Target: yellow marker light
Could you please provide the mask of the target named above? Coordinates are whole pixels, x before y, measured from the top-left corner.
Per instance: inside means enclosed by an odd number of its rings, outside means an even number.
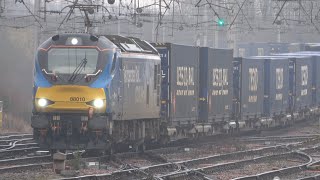
[[[38,100],[38,104],[40,107],[44,107],[47,106],[48,102],[46,99],[41,98],[41,99]]]
[[[72,38],[71,43],[73,45],[77,45],[78,43],[78,39],[76,38]]]
[[[94,107],[98,108],[102,108],[103,106],[103,100],[99,99],[97,99],[93,101],[93,103]]]

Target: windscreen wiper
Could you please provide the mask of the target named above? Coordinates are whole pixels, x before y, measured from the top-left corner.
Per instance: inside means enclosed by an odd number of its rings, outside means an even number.
[[[70,77],[68,81],[70,82],[74,82],[74,81],[76,78],[81,72],[85,67],[87,63],[87,60],[86,55],[85,57],[81,62],[75,69]]]

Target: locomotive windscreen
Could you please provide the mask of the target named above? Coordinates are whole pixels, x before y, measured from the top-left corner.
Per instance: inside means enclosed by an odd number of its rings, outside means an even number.
[[[96,71],[97,64],[98,60],[98,51],[95,49],[90,49],[68,48],[52,48],[48,53],[48,71],[52,72],[56,74],[72,74],[78,66],[79,67],[83,62],[83,66],[84,67],[79,70],[79,74],[88,74],[95,73]]]
[[[94,79],[97,78],[104,68],[108,60],[113,57],[113,53],[107,51],[101,52],[94,48],[77,48],[79,47],[66,48],[54,47],[47,51],[43,51],[41,49],[38,53],[38,61],[40,66],[40,70],[48,81],[53,84],[58,85],[68,84],[87,85],[93,82]],[[86,79],[85,77],[91,77]]]

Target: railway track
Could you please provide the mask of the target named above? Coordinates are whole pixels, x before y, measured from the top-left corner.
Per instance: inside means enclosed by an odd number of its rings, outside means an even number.
[[[159,155],[160,154],[170,153],[180,151],[184,147],[171,147],[147,151],[144,155],[151,160],[154,164],[147,166],[140,166],[126,162],[126,159],[140,155],[137,153],[128,153],[116,154],[113,158],[119,165],[117,170],[107,174],[83,176],[76,177],[70,179],[75,179],[79,178],[84,179],[89,179],[99,177],[103,179],[126,179],[125,177],[130,177],[129,180],[136,176],[136,179],[172,179],[170,178],[177,179],[181,176],[180,180],[186,177],[192,179],[192,177],[199,179],[211,179],[205,172],[209,172],[210,169],[216,170],[220,168],[237,166],[243,164],[249,165],[259,160],[262,161],[273,158],[278,161],[281,156],[285,161],[286,155],[289,156],[293,154],[297,155],[297,152],[291,152],[302,147],[308,146],[320,143],[319,138],[314,138],[318,135],[309,135],[311,136],[283,137],[279,137],[284,145],[277,145],[269,147],[258,148],[253,150],[247,150],[234,152],[218,155],[214,155],[187,160],[177,161],[173,162]],[[26,157],[14,159],[16,155],[15,151],[23,154],[33,152],[40,149],[36,148],[25,148],[0,151],[0,158],[8,155],[3,155],[12,153],[12,159],[0,160],[0,173],[10,173],[25,172],[29,170],[40,169],[44,170],[52,167],[50,155],[30,157]],[[111,159],[110,155],[101,157],[84,158],[84,160],[91,161],[98,161],[102,159]],[[264,141],[263,140],[277,139],[277,137],[266,137],[262,138],[258,137],[250,138],[251,139]],[[293,160],[295,161],[301,164],[303,162],[299,160]],[[303,143],[299,143],[299,141],[304,141]],[[311,151],[310,148],[305,150]],[[253,141],[256,143],[260,141]],[[249,140],[244,142],[250,142]],[[70,156],[68,159],[72,159]]]
[[[51,166],[52,167],[51,159],[49,155],[45,156],[39,156],[23,158],[1,160],[0,163],[0,173],[4,173],[13,172],[11,173],[21,172],[34,169],[35,168],[41,169],[41,168],[45,169]],[[121,159],[125,159],[131,156],[135,156],[139,153],[121,153],[123,154],[118,154],[117,153],[116,158],[122,169],[135,168],[135,167],[131,165],[121,161]],[[158,156],[155,156],[151,157],[153,155],[157,153],[164,152],[170,152],[175,151],[180,147],[173,147],[169,148],[166,148],[154,150],[154,152],[150,151],[144,154],[149,154],[148,156],[154,159],[153,160],[158,158],[158,162],[162,161],[162,162],[166,160],[160,158],[160,161]],[[163,169],[167,168],[167,164],[162,164],[157,166],[151,167],[146,170],[151,171],[158,171],[154,169],[164,168]],[[107,156],[103,156],[105,157],[85,158],[85,160],[90,161],[105,159],[109,159],[111,157]],[[12,151],[7,151],[7,153],[11,152]],[[70,156],[68,159],[72,159]],[[24,150],[28,150],[30,149],[26,149]],[[16,151],[18,150],[13,150]]]
[[[270,171],[269,174],[275,168],[284,170],[283,166],[289,162],[290,166],[288,170],[292,168],[305,166],[311,162],[312,158],[303,152],[297,152],[294,150],[301,147],[296,144],[291,144],[295,146],[276,146],[264,148],[224,154],[189,160],[176,162],[169,162],[150,166],[138,167],[128,164],[124,165],[125,169],[118,170],[112,173],[99,175],[83,176],[72,178],[66,178],[63,180],[76,179],[95,179],[93,178],[102,179],[155,179],[194,179],[192,178],[201,179],[211,179],[219,176],[223,176],[227,169],[233,175],[232,170],[238,170],[245,166],[248,167],[252,167],[252,165],[256,164],[256,169],[267,163],[271,164],[274,163],[279,163],[278,166],[273,166],[268,169],[262,169],[262,173],[266,171]],[[235,177],[241,176],[241,174],[237,174]],[[309,141],[304,143],[308,146]],[[229,178],[224,176],[222,179]],[[304,150],[312,149],[310,147]]]
[[[10,135],[4,135],[0,136],[0,140],[9,140],[16,139],[29,138],[33,138],[33,135],[31,134],[14,134]]]
[[[166,180],[164,179],[192,179],[193,176],[197,177],[197,179],[212,179],[218,176],[222,179],[224,179],[227,177],[221,177],[226,171],[230,171],[234,169],[240,169],[244,166],[248,166],[256,163],[273,160],[275,161],[284,160],[288,158],[295,158],[296,162],[295,161],[295,165],[306,164],[310,162],[309,158],[300,153],[294,152],[288,152],[274,155],[270,155],[249,159],[231,162],[223,163],[218,164],[199,168],[190,168],[182,164],[184,163],[170,163],[159,165],[147,167],[137,168],[126,166],[130,168],[128,169],[116,171],[110,174],[105,174],[89,176],[85,176],[70,178],[64,178],[63,180],[80,179],[84,180],[97,178],[106,179],[160,179]],[[162,170],[159,175],[159,171],[155,171],[155,169],[159,170],[159,166],[164,169],[173,168],[172,172]],[[163,175],[161,173],[165,172]]]
[[[14,158],[18,158],[22,156],[25,156],[36,151],[40,149],[37,143],[35,143],[32,137],[32,134],[14,134],[12,135],[0,136],[0,162],[5,160],[6,159]],[[1,162],[0,165],[1,167]]]
[[[0,140],[0,148],[2,148],[10,145],[15,142],[24,143],[34,143],[34,140],[31,138],[19,138],[21,139],[17,138],[19,139],[12,139]]]
[[[306,140],[315,138],[320,137],[320,134],[312,134],[312,135],[294,136],[274,136],[256,137],[246,137],[238,138],[239,141],[246,142],[257,142],[270,141],[274,141],[281,142],[281,141],[285,142],[300,141],[304,141]]]
[[[33,147],[26,147],[17,149],[1,150],[0,153],[0,159],[7,159],[11,157],[16,158],[14,157],[26,155],[32,153],[36,152],[36,151],[41,149],[39,147],[35,147],[31,146]]]
[[[0,149],[0,153],[4,151],[18,149],[25,148],[34,147],[38,147],[38,144],[36,143],[31,143],[21,144],[17,141],[15,142],[14,142],[11,144],[3,146],[4,145],[0,146],[1,147],[3,148]]]
[[[314,162],[298,166],[291,167],[287,168],[283,168],[276,170],[255,175],[236,178],[236,180],[242,180],[259,179],[263,180],[272,179],[276,177],[280,178],[282,180],[301,179],[305,180],[318,179],[320,178],[320,173],[319,169],[320,161],[316,161]],[[319,152],[320,148],[319,146],[311,148],[303,149],[302,148],[301,152],[307,155],[311,158],[313,157],[312,154],[318,152]]]

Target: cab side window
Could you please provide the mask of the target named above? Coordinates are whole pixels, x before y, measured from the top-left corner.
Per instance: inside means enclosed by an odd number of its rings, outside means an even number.
[[[110,70],[111,74],[113,74],[116,66],[117,56],[117,55],[118,54],[114,53],[112,61],[111,72]]]

